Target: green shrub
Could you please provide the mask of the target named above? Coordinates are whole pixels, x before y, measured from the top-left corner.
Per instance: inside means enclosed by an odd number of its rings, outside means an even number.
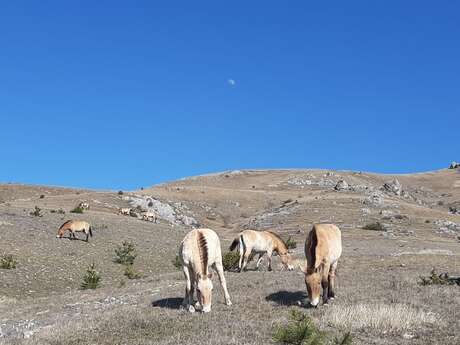
[[[30,212],[30,215],[37,217],[41,217],[44,215],[41,212],[41,208],[40,208],[37,206],[35,206],[34,210]]]
[[[374,223],[370,223],[363,226],[363,229],[368,230],[380,231],[384,231],[386,230],[385,226],[381,223],[380,222],[376,222]]]
[[[297,244],[295,240],[290,237],[289,237],[286,242],[286,245],[288,249],[295,249],[297,246]]]
[[[288,325],[278,326],[273,334],[273,340],[278,343],[292,345],[325,345],[329,344],[340,345],[352,345],[352,338],[349,332],[342,337],[336,337],[332,340],[328,337],[326,333],[319,330],[316,326],[311,318],[306,314],[295,309],[294,309],[290,311],[290,315]]]
[[[45,195],[44,194],[40,195],[39,199],[40,198],[41,199],[45,198]]]
[[[4,255],[0,256],[0,268],[3,269],[12,269],[16,268],[17,262],[12,255]]]
[[[182,267],[182,263],[179,257],[179,255],[176,255],[174,259],[172,261],[173,266],[177,269],[180,270]]]
[[[426,277],[420,276],[419,279],[420,279],[419,284],[424,286],[429,285],[452,285],[456,284],[460,286],[460,277],[450,277],[447,273],[443,273],[439,274],[437,273],[435,268],[433,268],[430,273],[430,276]]]
[[[117,263],[125,265],[132,265],[137,255],[135,251],[135,246],[132,242],[128,241],[123,241],[122,245],[119,245],[115,250],[115,256],[114,261]]]
[[[309,316],[297,310],[291,310],[290,315],[290,322],[286,325],[277,327],[273,335],[273,341],[283,344],[304,345],[322,345],[326,344],[326,338],[323,332],[319,331]]]
[[[121,191],[118,191],[118,195],[123,195],[124,194],[123,191],[119,190]]]
[[[124,275],[129,279],[139,279],[143,277],[142,273],[134,269],[133,265],[125,265]]]
[[[239,257],[239,253],[234,251],[229,251],[223,255],[222,260],[223,266],[225,271],[229,271],[238,269]]]
[[[95,265],[93,262],[87,269],[80,287],[84,290],[89,289],[95,289],[99,287],[102,279],[100,273],[96,271]]]
[[[78,206],[76,207],[69,212],[74,213],[82,214],[84,211],[84,209],[82,207]]]

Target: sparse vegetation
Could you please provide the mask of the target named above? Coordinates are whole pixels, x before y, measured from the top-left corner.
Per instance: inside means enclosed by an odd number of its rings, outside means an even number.
[[[375,223],[370,223],[363,226],[363,229],[367,230],[382,231],[386,231],[386,228],[382,223],[378,222],[373,222]]]
[[[149,201],[148,203],[148,207],[153,207],[154,203],[153,205],[153,201]]]
[[[310,317],[306,314],[297,310],[293,309],[290,313],[289,321],[288,325],[278,326],[273,335],[273,340],[278,343],[293,345],[326,345],[326,335],[318,329]]]
[[[239,256],[238,252],[233,251],[229,251],[223,255],[222,260],[223,266],[225,271],[229,271],[236,270],[238,267],[239,260]]]
[[[179,255],[176,255],[174,259],[172,261],[173,266],[177,269],[180,270],[182,267],[182,263],[179,257]]]
[[[437,273],[435,268],[433,268],[430,273],[431,274],[427,277],[422,276],[418,277],[420,278],[419,284],[424,286],[431,285],[452,285],[456,284],[460,286],[460,277],[450,277],[448,273],[447,272],[439,274]]]
[[[3,269],[12,269],[16,268],[17,262],[14,258],[13,255],[3,255],[1,256],[0,257],[0,268]]]
[[[122,245],[119,245],[115,250],[115,256],[114,261],[117,263],[125,265],[132,265],[137,255],[135,248],[135,246],[132,242],[128,241],[123,241]]]
[[[30,215],[37,217],[41,217],[44,215],[41,212],[41,208],[40,208],[37,206],[35,206],[34,210],[30,212]]]
[[[94,263],[92,263],[87,269],[85,274],[83,278],[83,281],[80,286],[82,290],[91,289],[95,289],[99,287],[102,279],[100,273],[97,271]]]
[[[125,276],[129,279],[139,279],[143,277],[143,274],[135,269],[133,265],[125,265],[124,276]]]
[[[121,191],[118,191],[118,195],[123,195],[124,194],[123,191],[119,190]]]
[[[45,195],[43,194],[41,194],[39,198],[41,199],[45,198]]]
[[[295,249],[297,246],[297,244],[295,240],[290,237],[286,240],[286,245],[288,249]]]
[[[50,213],[65,214],[65,211],[61,208],[60,208],[57,210],[54,209],[50,210]]]
[[[78,206],[76,207],[69,212],[71,213],[75,213],[80,214],[84,213],[84,209],[82,207]]]

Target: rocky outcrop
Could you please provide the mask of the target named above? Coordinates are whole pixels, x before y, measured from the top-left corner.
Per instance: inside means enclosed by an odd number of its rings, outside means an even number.
[[[335,186],[334,189],[337,191],[342,191],[350,189],[348,183],[344,180],[339,180]]]
[[[450,164],[449,169],[455,169],[460,168],[460,163],[454,161]]]
[[[402,186],[399,181],[396,178],[391,181],[384,183],[383,187],[382,185],[382,190],[386,191],[385,192],[394,194],[398,196],[400,196],[402,192]]]

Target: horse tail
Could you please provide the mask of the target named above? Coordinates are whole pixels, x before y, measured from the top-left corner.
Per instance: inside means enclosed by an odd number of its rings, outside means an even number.
[[[236,249],[239,243],[239,240],[241,235],[240,235],[234,239],[229,248],[230,251],[232,251]]]
[[[89,233],[92,238],[93,236],[92,232],[92,228],[90,225],[89,228]]]

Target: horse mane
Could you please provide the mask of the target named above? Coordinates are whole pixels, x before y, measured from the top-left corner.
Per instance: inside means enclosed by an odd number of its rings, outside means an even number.
[[[277,234],[275,232],[269,231],[265,231],[275,238],[283,245],[285,250],[288,251],[287,245],[286,244],[282,238]]]
[[[202,266],[202,271],[203,275],[207,275],[208,267],[208,245],[205,237],[201,231],[198,231],[197,234],[198,249],[200,258],[200,262]]]
[[[310,245],[309,249],[312,260],[311,265],[309,262],[308,265],[309,267],[313,267],[313,269],[316,265],[316,249],[318,242],[316,231],[316,229],[314,226],[310,233],[309,239],[310,241]]]
[[[67,220],[66,222],[61,225],[59,229],[61,229],[66,225],[71,222],[73,221],[71,220]]]

